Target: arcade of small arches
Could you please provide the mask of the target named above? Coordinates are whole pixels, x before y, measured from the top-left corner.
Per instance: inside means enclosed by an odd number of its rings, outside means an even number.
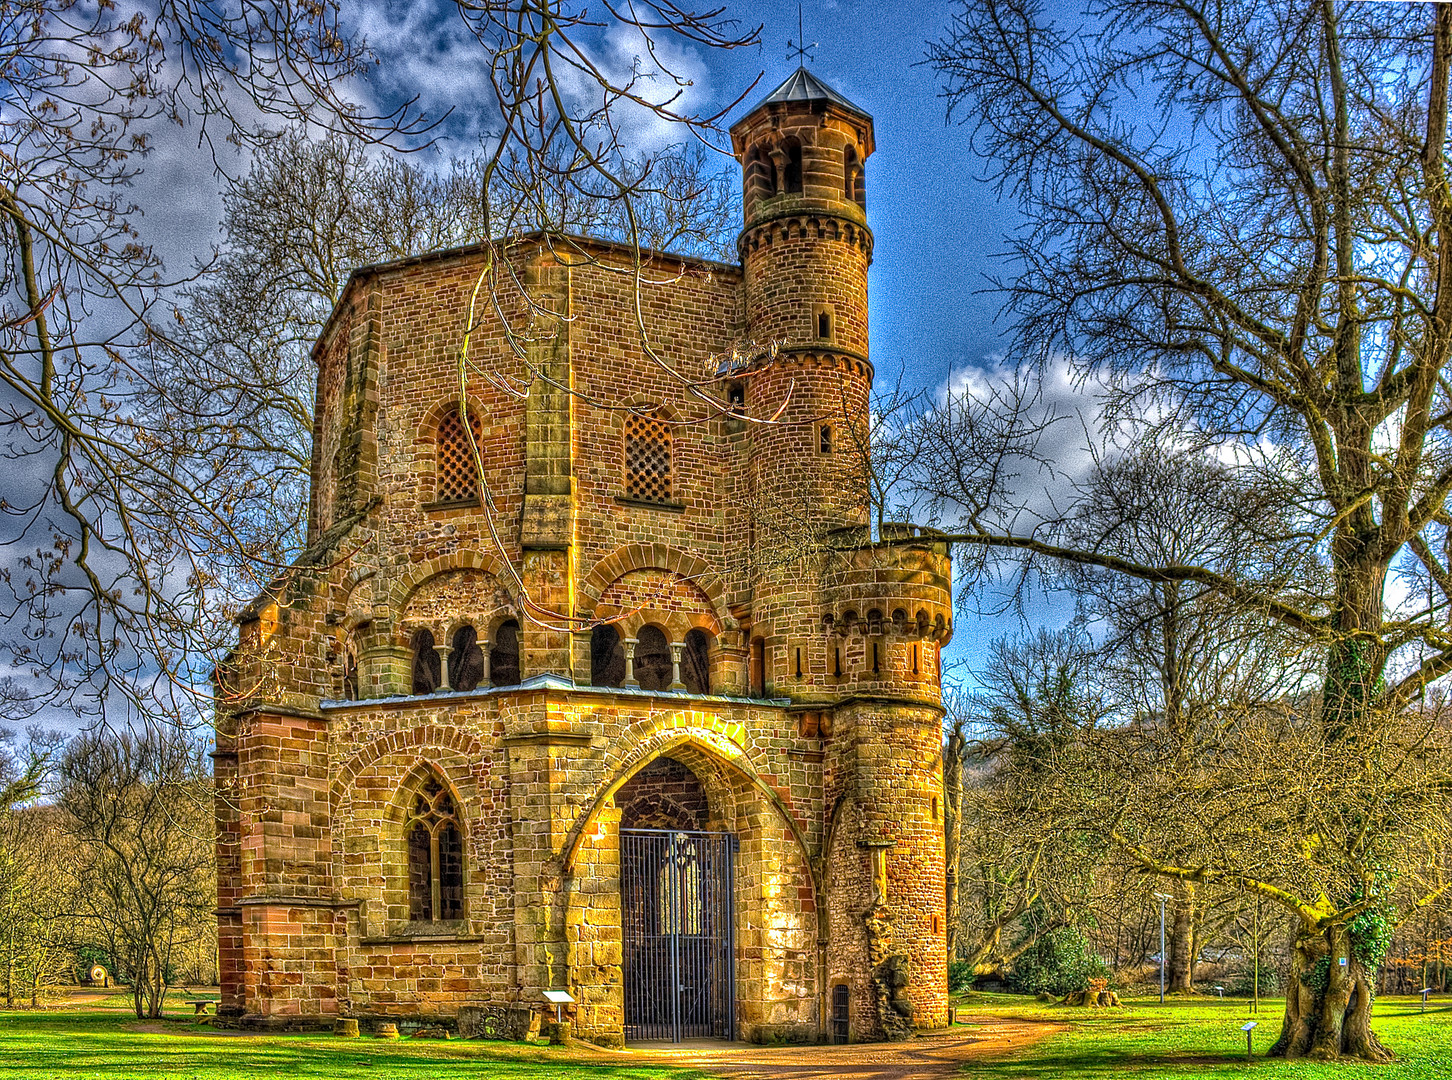
[[[715,636],[701,627],[691,627],[680,640],[673,640],[663,626],[647,621],[630,637],[622,637],[618,626],[608,622],[594,626],[590,636],[591,686],[609,688],[627,687],[659,692],[682,691],[697,695],[711,693],[711,662]],[[500,622],[489,635],[481,636],[473,625],[461,624],[441,643],[430,628],[415,629],[409,642],[412,655],[412,694],[417,695],[519,685],[523,678],[520,663],[520,623],[511,617]]]
[[[743,168],[744,189],[750,199],[767,199],[782,195],[803,194],[804,144],[797,135],[782,135],[772,139],[759,142],[747,151]],[[865,209],[866,189],[862,151],[849,142],[841,151],[841,199]]]
[[[520,683],[520,627],[517,619],[509,618],[498,623],[491,633],[481,637],[475,627],[467,623],[459,625],[444,642],[437,641],[431,629],[423,627],[413,630],[410,642],[412,657],[412,693],[418,695],[454,691],[471,691],[483,686],[511,686]]]

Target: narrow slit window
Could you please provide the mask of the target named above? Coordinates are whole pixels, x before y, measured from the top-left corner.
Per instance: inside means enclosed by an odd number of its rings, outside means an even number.
[[[625,492],[627,497],[649,502],[664,503],[670,501],[672,489],[672,440],[668,425],[655,418],[630,415],[625,420]]]
[[[832,336],[832,317],[830,312],[825,311],[817,312],[817,337],[820,339],[830,339]]]
[[[803,673],[801,651],[799,647],[795,649],[795,673],[798,678],[802,677]]]
[[[803,152],[800,143],[793,139],[788,141],[785,148],[787,157],[784,173],[784,192],[790,194],[801,194],[803,190]]]
[[[819,452],[825,455],[833,453],[833,434],[831,424],[823,424],[820,429],[819,434]]]

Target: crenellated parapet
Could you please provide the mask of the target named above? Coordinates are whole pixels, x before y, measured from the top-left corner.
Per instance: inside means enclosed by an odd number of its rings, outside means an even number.
[[[879,541],[869,540],[867,528],[855,527],[836,530],[827,538],[835,551],[824,578],[822,622],[839,635],[890,633],[902,637],[916,637],[942,647],[951,639],[951,550],[941,533],[928,527],[891,523],[884,525]]]
[[[835,549],[824,575],[820,604],[820,628],[828,684],[840,695],[857,693],[936,701],[940,688],[939,653],[952,637],[949,545],[932,530],[909,525],[890,525],[878,541],[869,540],[866,528],[839,529],[828,537]]]

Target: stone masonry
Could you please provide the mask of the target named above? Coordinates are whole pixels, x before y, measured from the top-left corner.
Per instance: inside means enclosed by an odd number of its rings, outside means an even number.
[[[629,1028],[629,947],[623,939],[620,829],[706,830],[733,834],[734,1037],[812,1042],[832,1038],[834,990],[847,986],[847,1037],[871,1041],[945,1023],[947,1005],[938,655],[951,633],[949,551],[931,530],[901,524],[870,534],[861,480],[869,389],[867,274],[872,252],[862,167],[874,147],[871,118],[801,69],[731,129],[745,189],[739,266],[652,253],[638,272],[632,251],[588,238],[538,235],[357,269],[315,347],[318,374],[308,549],[240,618],[239,646],[217,673],[218,911],[224,1017],[248,1026],[317,1027],[339,1018],[455,1026],[461,1009],[544,1010],[543,990],[569,990],[568,1022],[578,1036],[618,1046]]]

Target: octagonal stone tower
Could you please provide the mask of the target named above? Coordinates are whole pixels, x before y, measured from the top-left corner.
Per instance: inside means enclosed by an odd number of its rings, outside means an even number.
[[[243,1026],[298,1027],[357,1020],[527,1031],[552,990],[569,990],[568,1026],[597,1043],[701,1035],[769,1041],[877,1040],[944,1023],[947,1008],[938,653],[951,635],[949,547],[930,530],[894,524],[873,532],[866,513],[869,260],[863,166],[874,148],[871,116],[799,69],[731,129],[745,184],[739,265],[647,251],[589,237],[536,234],[355,269],[313,350],[318,369],[308,548],[239,618],[239,645],[217,671],[218,908],[223,1017]],[[483,270],[509,265],[487,315],[471,320],[471,297]],[[693,391],[715,384],[728,408]]]

